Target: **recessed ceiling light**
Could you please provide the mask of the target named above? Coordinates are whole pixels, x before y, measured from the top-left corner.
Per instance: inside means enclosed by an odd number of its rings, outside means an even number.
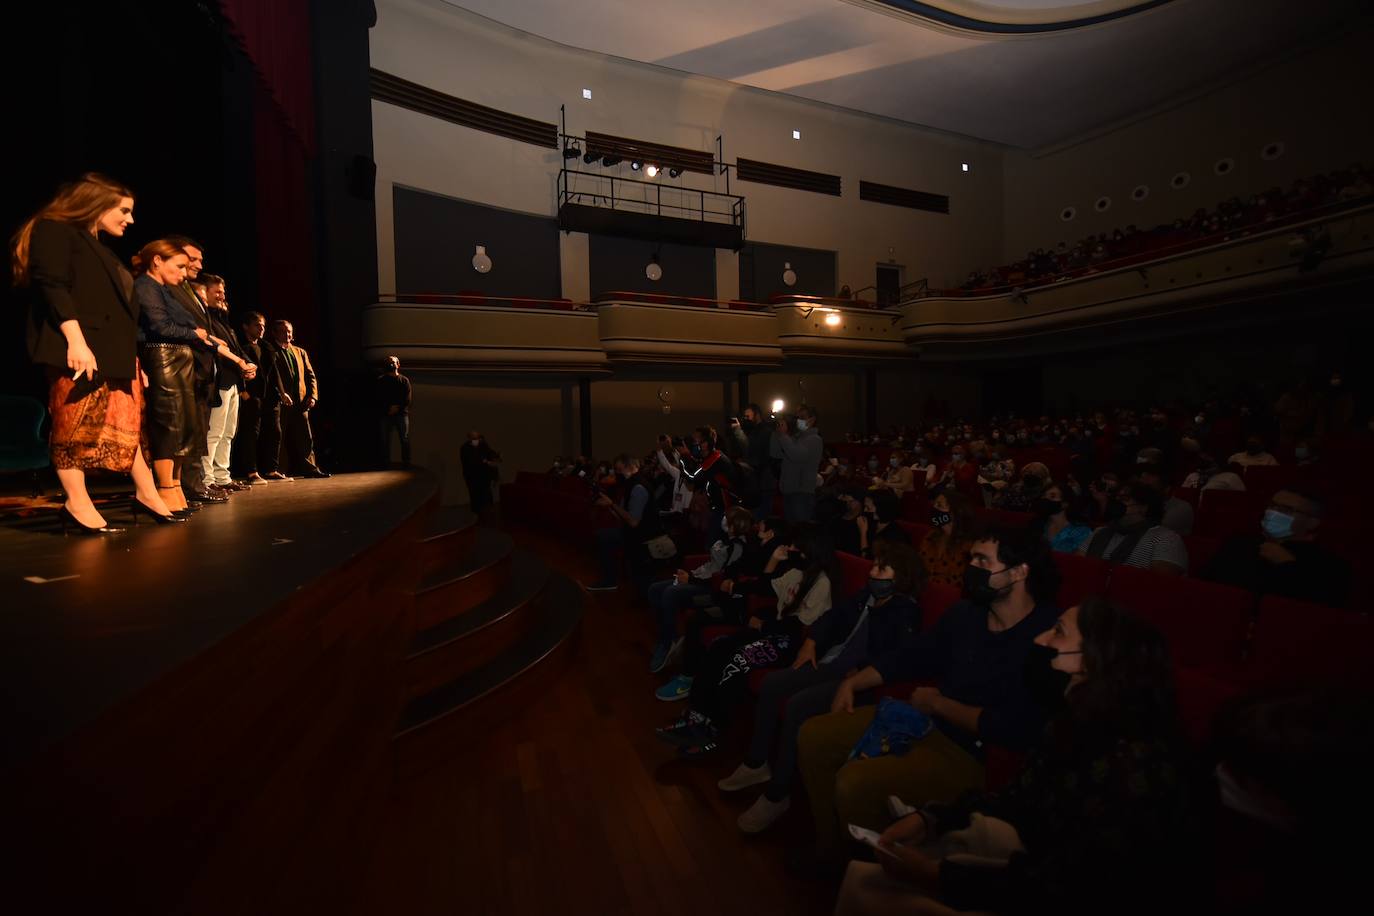
[[[592,90],[589,88],[583,88],[582,91],[582,97],[588,100],[592,98]]]
[[[970,167],[968,163],[962,163],[961,168],[964,173],[970,171]]]
[[[792,138],[795,140],[801,140],[801,132],[798,130],[792,130]]]

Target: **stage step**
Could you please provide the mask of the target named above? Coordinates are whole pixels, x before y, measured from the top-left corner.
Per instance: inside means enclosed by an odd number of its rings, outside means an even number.
[[[476,528],[473,546],[461,556],[426,574],[416,590],[416,631],[428,629],[448,619],[459,616],[488,600],[509,581],[513,542],[510,536],[502,532],[486,528]]]
[[[559,574],[550,574],[543,601],[539,603],[532,628],[514,645],[488,664],[439,686],[411,700],[401,713],[393,739],[397,749],[396,759],[398,778],[404,779],[409,772],[437,764],[443,751],[480,738],[485,726],[497,723],[525,702],[536,702],[554,687],[555,680],[573,646],[583,612],[584,592],[571,580]]]
[[[477,530],[477,517],[464,506],[442,506],[433,512],[427,521],[424,533],[420,540],[422,572],[426,574],[459,560],[475,545]]]
[[[406,660],[406,678],[410,697],[419,696],[459,676],[485,665],[510,648],[536,624],[550,576],[547,566],[534,554],[517,550],[512,557],[509,581],[488,599],[457,616],[417,632],[411,641]]]

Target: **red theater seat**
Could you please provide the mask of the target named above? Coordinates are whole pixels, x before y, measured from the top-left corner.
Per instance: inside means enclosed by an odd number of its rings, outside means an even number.
[[[1188,571],[1190,575],[1197,576],[1205,569],[1224,543],[1218,539],[1194,535],[1182,536],[1187,551],[1189,566]]]
[[[928,524],[922,524],[909,521],[904,519],[900,519],[895,523],[910,536],[912,547],[919,548],[920,545],[932,529]]]
[[[1019,529],[1028,527],[1033,518],[1032,513],[989,508],[974,509],[975,515],[981,525],[988,527]]]
[[[1241,661],[1255,599],[1252,593],[1228,586],[1194,579],[1169,576],[1125,566],[1115,566],[1107,590],[1108,598],[1133,611],[1159,628],[1168,641],[1173,661],[1180,667],[1230,668]]]
[[[1105,595],[1112,572],[1112,565],[1100,559],[1064,553],[1053,553],[1053,559],[1062,579],[1056,599],[1060,607],[1066,609],[1082,602],[1086,598],[1093,595]]]
[[[1177,668],[1175,672],[1175,685],[1178,716],[1185,733],[1195,745],[1204,745],[1211,733],[1212,724],[1221,708],[1244,692],[1244,688],[1230,678],[1211,671],[1194,668]]]
[[[1298,468],[1290,465],[1277,465],[1275,466],[1252,466],[1245,469],[1244,480],[1248,492],[1267,498],[1276,492],[1292,485],[1298,475]]]
[[[1249,660],[1243,669],[1246,681],[1261,685],[1284,685],[1292,683],[1309,683],[1314,679],[1324,677],[1374,679],[1374,623],[1367,614],[1274,596],[1265,596],[1260,600]]]
[[[915,523],[926,524],[930,518],[931,510],[929,496],[924,492],[911,491],[902,495],[900,502],[900,517],[904,520]]]
[[[919,597],[919,602],[922,612],[922,629],[930,629],[944,614],[952,605],[961,599],[961,591],[958,587],[931,582],[927,582]]]
[[[841,568],[841,580],[835,602],[847,601],[852,598],[860,591],[866,588],[872,565],[870,560],[841,551],[837,555]]]

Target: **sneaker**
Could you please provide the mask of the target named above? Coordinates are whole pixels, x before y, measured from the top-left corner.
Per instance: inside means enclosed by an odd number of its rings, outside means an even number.
[[[671,702],[686,699],[690,694],[693,678],[685,675],[678,675],[661,687],[655,693],[656,698],[662,701]]]
[[[671,644],[667,643],[658,643],[655,647],[649,665],[649,673],[654,674],[661,672],[666,665],[669,653],[671,649]]]
[[[752,806],[739,816],[737,823],[740,830],[747,834],[756,834],[765,830],[779,819],[790,807],[790,797],[776,802],[769,800],[766,795],[761,795]]]
[[[766,763],[759,767],[751,767],[742,762],[730,776],[718,781],[718,787],[721,791],[728,792],[738,791],[768,782],[771,778],[771,767]]]
[[[693,742],[679,747],[679,756],[686,758],[693,758],[706,755],[719,749],[717,742],[717,730],[710,727],[706,732],[702,734]]]
[[[672,642],[665,660],[665,666],[675,665],[681,657],[685,641],[685,637],[679,637]]]
[[[616,591],[619,586],[615,583],[606,583],[599,582],[591,584],[584,584],[583,588],[588,591]]]
[[[895,821],[917,812],[917,808],[906,804],[897,795],[889,795],[886,802],[888,811],[893,820]]]
[[[699,745],[714,741],[717,731],[706,718],[695,712],[690,711],[678,720],[670,727],[656,729],[655,734],[661,740],[681,748],[695,745]]]

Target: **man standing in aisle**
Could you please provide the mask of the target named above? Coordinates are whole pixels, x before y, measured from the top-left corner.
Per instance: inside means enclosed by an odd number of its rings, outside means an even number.
[[[814,511],[818,472],[823,452],[823,445],[817,426],[817,417],[813,408],[803,405],[797,411],[794,434],[785,419],[779,419],[770,447],[771,456],[782,460],[779,488],[783,496],[785,517],[788,522],[810,522]]]
[[[282,443],[287,455],[287,466],[292,476],[303,476],[309,478],[326,478],[332,476],[316,467],[313,439],[309,413],[317,403],[318,388],[316,378],[307,351],[294,345],[294,330],[290,321],[279,319],[273,322],[273,336],[276,344],[278,365],[289,399],[283,401],[282,420]]]
[[[469,491],[471,511],[479,513],[493,504],[493,483],[499,472],[500,454],[493,450],[481,432],[477,430],[470,430],[467,441],[460,447],[460,458],[464,479]]]
[[[395,429],[400,441],[402,465],[410,466],[411,460],[409,417],[412,395],[412,387],[408,378],[400,373],[398,357],[387,356],[383,372],[376,380],[375,389],[378,408],[382,415],[383,466],[389,464],[391,431]]]

